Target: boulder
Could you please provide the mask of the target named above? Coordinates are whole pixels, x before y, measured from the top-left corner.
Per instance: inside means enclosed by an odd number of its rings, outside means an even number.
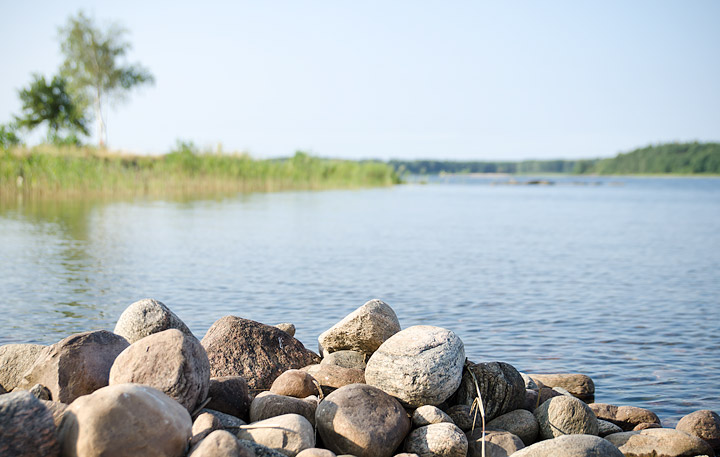
[[[316,448],[311,448],[301,451],[296,457],[336,457],[336,454],[331,451],[326,449]]]
[[[413,427],[420,427],[432,424],[446,422],[453,423],[452,419],[444,412],[435,406],[429,405],[424,405],[415,410],[412,415],[412,423]]]
[[[36,398],[28,392],[20,391],[1,395],[0,397],[0,455],[10,457],[59,457],[60,447],[55,433],[56,429],[51,412]]]
[[[513,457],[624,457],[621,451],[605,439],[591,435],[564,435],[556,438],[539,442],[518,451],[511,456]]]
[[[469,361],[462,375],[462,381],[454,397],[453,401],[458,404],[471,405],[477,396],[476,379],[482,398],[487,422],[498,416],[520,408],[524,405],[526,391],[524,382],[518,371],[512,366],[503,362],[495,362],[475,364]]]
[[[101,330],[75,334],[41,350],[34,363],[25,374],[19,387],[26,390],[39,383],[45,386],[50,390],[53,400],[68,404],[72,403],[78,397],[92,393],[96,390],[108,385],[110,369],[117,355],[129,346],[128,342],[121,336]]]
[[[495,430],[486,430],[485,439],[485,457],[508,457],[525,446],[519,437],[507,431]],[[482,453],[483,437],[482,430],[476,429],[474,432],[467,434],[468,442],[468,457],[482,457]]]
[[[538,405],[542,403],[538,401],[539,392],[535,390],[530,389],[526,389],[525,398],[524,404],[523,404],[522,408],[532,413]]]
[[[385,341],[396,333],[400,331],[400,325],[396,315],[390,306],[380,300],[375,299],[369,301],[348,315],[339,322],[319,336],[318,340],[322,355],[343,350],[353,350],[369,355],[376,351]]]
[[[675,428],[678,430],[702,439],[707,442],[710,446],[717,450],[720,449],[720,416],[715,412],[708,410],[700,410],[691,413],[683,417],[678,423]]]
[[[533,444],[537,439],[539,432],[539,425],[533,413],[523,409],[519,409],[497,417],[486,424],[487,428],[507,431],[520,438],[526,446]]]
[[[352,384],[365,383],[365,372],[361,370],[349,368],[345,368],[335,365],[330,365],[314,364],[301,369],[313,377],[321,387],[323,394],[326,395],[343,386]]]
[[[293,397],[275,394],[271,392],[262,392],[256,396],[251,405],[250,410],[250,421],[253,423],[277,416],[288,414],[299,414],[308,420],[314,427],[315,423],[315,413],[318,402],[316,397],[312,396],[307,399],[301,399]]]
[[[275,327],[287,333],[289,336],[294,337],[295,335],[296,329],[294,324],[290,323],[282,323],[275,325]]]
[[[321,393],[315,383],[317,382],[313,376],[306,371],[291,369],[281,374],[272,384],[269,391],[279,395],[284,395],[299,398],[305,398],[312,395],[318,395]]]
[[[209,401],[206,405],[207,408],[226,413],[240,418],[245,421],[249,420],[249,410],[250,402],[249,389],[246,380],[240,376],[222,376],[224,377],[210,378],[208,394]]]
[[[405,452],[418,454],[423,457],[466,457],[468,450],[468,440],[464,433],[455,424],[444,422],[424,426],[417,428],[410,433],[405,440],[404,447]]]
[[[255,457],[285,457],[285,454],[258,443],[249,440],[239,439],[238,442],[242,448],[246,449]]]
[[[339,455],[350,454],[360,457],[390,457],[406,436],[410,429],[410,422],[405,411],[397,400],[379,389],[363,384],[353,384],[340,388],[326,397],[318,406],[316,413],[316,421],[317,429],[326,447]]]
[[[662,428],[662,425],[657,423],[650,423],[644,422],[639,424],[638,424],[634,427],[633,427],[632,431],[638,431],[653,428]]]
[[[609,404],[599,403],[591,403],[589,406],[598,419],[606,420],[619,426],[625,431],[631,431],[638,425],[644,423],[653,423],[660,424],[660,420],[656,414],[649,410],[637,407],[629,406],[617,406]]]
[[[9,344],[0,346],[0,378],[0,386],[4,391],[9,392],[19,386],[22,381],[24,375],[27,371],[35,362],[40,353],[46,346],[35,344]]]
[[[558,387],[566,390],[574,396],[581,398],[586,398],[594,396],[595,388],[593,380],[588,376],[581,374],[529,374],[528,376],[537,383],[538,381],[547,387],[552,388]]]
[[[215,377],[239,375],[246,379],[249,389],[269,389],[276,378],[287,369],[299,368],[319,362],[319,357],[307,349],[297,340],[278,328],[233,316],[225,316],[214,323],[201,342],[207,353],[211,368],[211,376]]]
[[[617,447],[625,457],[643,457],[648,456],[653,457],[657,456],[668,457],[692,457],[702,455],[713,456],[713,451],[710,445],[701,439],[674,429],[659,428],[610,434],[604,438]]]
[[[215,430],[210,433],[197,444],[196,443],[188,454],[188,457],[255,457],[255,454],[247,448],[241,446],[236,437],[232,434],[223,430]]]
[[[465,405],[456,405],[447,409],[446,411],[448,415],[455,424],[465,432],[471,431],[474,423],[476,427],[482,427],[482,419],[479,410],[476,414],[472,409],[471,406]]]
[[[137,384],[120,384],[102,388],[91,394],[79,398],[69,406],[59,431],[63,457],[92,457],[110,454],[114,457],[136,457],[140,455],[147,457],[182,457],[185,453],[188,441],[191,437],[192,421],[189,414],[185,408],[167,395],[154,388]]]
[[[336,365],[345,368],[349,368],[363,370],[366,368],[367,355],[357,351],[349,350],[343,350],[335,352],[325,355],[325,356],[320,363],[323,365]]]
[[[198,443],[214,431],[223,429],[221,421],[215,416],[207,412],[199,414],[193,422],[192,429],[192,435],[190,445],[192,447]]]
[[[370,385],[376,387],[397,398],[405,405],[416,407],[427,405],[437,405],[448,399],[457,389],[460,384],[465,358],[464,345],[458,336],[450,330],[431,326],[421,325],[407,328],[395,334],[382,344],[368,360],[365,375],[366,382]]]
[[[114,330],[114,333],[124,337],[131,344],[147,336],[170,329],[176,329],[189,336],[193,336],[191,332],[185,324],[163,303],[153,299],[143,299],[131,304],[125,309],[118,320]]]
[[[277,416],[242,427],[237,434],[238,438],[253,441],[274,450],[291,457],[295,456],[304,449],[315,447],[314,427],[304,417],[297,414],[287,414]]]
[[[220,421],[222,428],[231,432],[234,433],[242,426],[247,425],[246,421],[243,420],[235,416],[218,411],[210,409],[205,408],[200,410],[199,414],[208,413],[216,417]]]
[[[194,336],[189,336],[176,329],[169,329],[150,335],[135,342],[118,355],[110,371],[110,385],[129,383],[137,383],[153,387],[163,392],[184,406],[192,413],[198,404],[207,397],[209,388],[210,370],[208,359],[202,346]]]
[[[598,425],[596,416],[590,408],[583,402],[575,397],[563,396],[559,396],[550,399],[541,405],[535,410],[534,414],[539,426],[540,436],[544,439],[551,439],[562,435],[577,434],[598,435]]]
[[[615,433],[619,433],[623,431],[621,427],[608,421],[603,420],[598,418],[598,436],[603,437],[607,436],[607,435]]]
[[[68,405],[60,402],[40,400],[41,402],[51,413],[56,427],[59,427],[62,421],[62,419],[68,407]]]

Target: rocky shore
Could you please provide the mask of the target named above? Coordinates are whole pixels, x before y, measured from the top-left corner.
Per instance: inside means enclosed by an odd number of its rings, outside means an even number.
[[[674,429],[662,428],[659,417],[645,408],[594,403],[595,386],[591,378],[581,374],[522,374],[506,362],[467,360],[462,341],[452,330],[426,325],[402,329],[394,310],[381,300],[371,300],[319,335],[317,354],[295,339],[293,324],[268,325],[228,315],[215,322],[200,341],[178,317],[161,302],[147,298],[127,307],[113,331],[99,330],[71,335],[53,345],[15,344],[0,346],[0,457],[38,456],[299,457],[427,457],[504,456],[529,457],[672,457],[713,456],[720,448],[720,416],[706,409],[687,414]]]

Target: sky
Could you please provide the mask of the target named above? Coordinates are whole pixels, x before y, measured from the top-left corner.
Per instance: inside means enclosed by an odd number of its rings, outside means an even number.
[[[133,47],[126,61],[145,65],[155,75],[156,84],[133,91],[125,102],[116,104],[106,113],[109,147],[138,153],[165,153],[179,140],[193,141],[202,148],[249,152],[254,157],[288,156],[301,149],[323,157],[388,159],[501,160],[607,157],[653,143],[677,141],[719,141],[720,129],[720,1],[661,1],[335,1],[160,1],[0,0],[0,123],[10,122],[21,109],[17,91],[28,85],[33,73],[53,76],[62,62],[57,29],[72,15],[84,10],[103,28],[114,22],[126,27]],[[25,137],[29,144],[40,140],[41,132]]]

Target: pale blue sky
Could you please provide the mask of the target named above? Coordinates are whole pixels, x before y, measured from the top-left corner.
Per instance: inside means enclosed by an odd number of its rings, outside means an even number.
[[[659,141],[720,140],[720,2],[716,1],[371,1],[153,2],[128,0],[123,2],[0,0],[0,123],[8,122],[21,107],[16,92],[28,83],[33,72],[52,75],[61,63],[56,29],[81,8],[103,24],[114,20],[128,28],[134,48],[129,57],[149,67],[156,77],[156,86],[142,89],[108,113],[109,146],[137,152],[165,153],[180,137],[210,148],[221,142],[225,150],[246,150],[258,157],[289,155],[299,148],[324,156],[356,158],[522,159],[608,156]]]

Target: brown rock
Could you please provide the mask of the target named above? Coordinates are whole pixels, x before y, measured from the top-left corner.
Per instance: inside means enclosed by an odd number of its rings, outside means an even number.
[[[601,403],[592,403],[588,405],[599,419],[606,420],[619,426],[625,431],[632,431],[635,426],[642,423],[653,423],[660,424],[660,420],[656,414],[646,409],[630,406],[619,406]]]
[[[110,385],[129,383],[137,383],[153,387],[163,392],[184,406],[191,412],[207,397],[209,388],[210,368],[208,360],[203,348],[195,337],[187,335],[176,329],[169,329],[138,340],[117,356],[110,372]]]
[[[191,436],[192,421],[188,412],[184,407],[157,389],[137,384],[119,384],[100,389],[91,394],[79,398],[69,406],[59,431],[63,457],[93,457],[106,455],[116,457],[182,457],[185,453],[188,441]]]
[[[582,401],[574,397],[561,395],[557,397],[552,398],[541,405],[535,410],[534,414],[539,426],[540,436],[544,439],[551,439],[562,435],[577,434],[598,435],[599,430],[596,416],[590,408]]]
[[[325,356],[320,363],[324,365],[330,364],[331,365],[337,365],[346,368],[350,368],[363,370],[365,369],[368,356],[360,352],[351,350],[341,350],[325,355]]]
[[[53,400],[69,404],[80,396],[89,394],[100,388],[108,385],[110,369],[115,359],[130,344],[122,337],[106,331],[101,330],[75,334],[41,350],[34,364],[29,368],[20,384],[20,388],[28,389],[38,383],[44,385],[50,390]]]
[[[464,433],[455,424],[444,422],[420,427],[412,431],[407,437],[404,444],[404,448],[405,452],[417,454],[421,456],[452,457],[466,457],[468,450],[468,440]]]
[[[524,382],[518,371],[509,364],[502,362],[496,362],[475,364],[468,362],[462,376],[462,381],[454,397],[455,403],[460,404],[471,405],[477,396],[474,380],[476,379],[482,398],[487,422],[505,413],[521,408],[524,404],[526,391]]]
[[[657,429],[650,429],[612,434],[604,438],[617,447],[626,457],[653,457],[657,456],[668,457],[692,457],[700,455],[713,455],[713,450],[709,444],[698,438],[677,430],[661,428]]]
[[[0,455],[10,457],[54,457],[59,456],[60,448],[55,433],[56,428],[54,424],[52,414],[40,401],[28,392],[18,391],[0,396]]]
[[[340,388],[326,397],[319,405],[316,412],[317,429],[326,447],[337,454],[350,454],[360,457],[391,457],[410,430],[410,421],[406,413],[398,401],[379,389],[363,384],[352,384]]]
[[[497,417],[486,424],[487,428],[492,429],[505,430],[520,438],[525,445],[531,445],[536,441],[539,433],[539,425],[534,415],[528,411],[523,409],[519,409]]]
[[[551,388],[558,387],[565,389],[573,395],[580,398],[585,398],[593,396],[595,392],[595,388],[593,380],[588,376],[581,374],[529,374],[528,376],[533,379],[536,383],[539,381],[547,387]]]
[[[655,423],[641,423],[636,425],[633,429],[633,431],[637,431],[654,428],[661,428],[663,427],[659,424]]]
[[[223,429],[221,421],[215,416],[208,412],[204,412],[199,414],[197,418],[194,421],[192,427],[192,437],[190,443],[190,447],[194,446],[214,431]]]
[[[51,412],[55,426],[59,427],[62,421],[62,419],[68,407],[68,405],[60,402],[39,400],[50,412]]]
[[[210,400],[206,407],[218,411],[238,417],[245,421],[249,420],[249,415],[250,399],[248,386],[246,380],[240,376],[223,376],[225,377],[210,378],[208,397]]]
[[[313,427],[304,417],[296,414],[286,414],[250,424],[240,429],[237,434],[238,438],[245,440],[249,440],[262,445],[291,457],[295,457],[302,450],[315,447],[315,435]]]
[[[34,344],[9,344],[0,347],[0,379],[0,386],[5,392],[9,392],[19,386],[25,373],[35,362],[40,353],[46,346]]]
[[[307,349],[297,340],[278,328],[234,316],[226,316],[215,322],[202,340],[202,344],[206,351],[210,362],[212,377],[238,375],[243,376],[247,381],[250,389],[269,389],[273,381],[283,372],[289,369],[302,367],[319,362],[319,357]]]
[[[606,440],[596,436],[588,435],[564,435],[553,439],[541,441],[518,451],[511,457],[623,457],[623,454],[614,446]]]
[[[237,438],[232,434],[223,430],[215,430],[208,434],[204,439],[194,446],[188,454],[188,457],[255,457],[255,454],[248,449],[241,446]]]
[[[314,448],[310,448],[302,451],[298,453],[296,457],[336,457],[336,454],[331,451],[326,449]]]
[[[262,392],[256,396],[251,405],[250,410],[250,421],[253,423],[277,416],[288,414],[298,414],[306,418],[314,427],[315,423],[315,413],[318,403],[316,397],[310,397],[307,399],[301,399],[293,397],[275,394],[271,392]]]
[[[364,372],[360,370],[348,368],[344,368],[336,365],[328,365],[314,364],[301,369],[311,375],[320,385],[325,396],[337,389],[346,385],[355,384],[359,383],[364,384],[365,380]]]
[[[485,439],[485,457],[507,457],[519,450],[524,448],[523,441],[517,436],[507,431],[493,430],[486,430]],[[468,450],[467,457],[482,457],[482,447],[483,441],[482,430],[477,429],[472,433],[468,434]]]
[[[678,430],[702,439],[707,442],[710,446],[717,450],[720,449],[720,416],[715,412],[708,410],[700,410],[691,413],[683,417],[678,423],[675,428]]]
[[[291,323],[281,323],[276,325],[275,326],[275,327],[285,332],[292,337],[294,337],[296,330],[295,325]]]
[[[305,398],[312,395],[318,395],[321,393],[315,383],[315,378],[306,371],[291,369],[281,374],[272,384],[269,391],[276,394],[300,398]]]

